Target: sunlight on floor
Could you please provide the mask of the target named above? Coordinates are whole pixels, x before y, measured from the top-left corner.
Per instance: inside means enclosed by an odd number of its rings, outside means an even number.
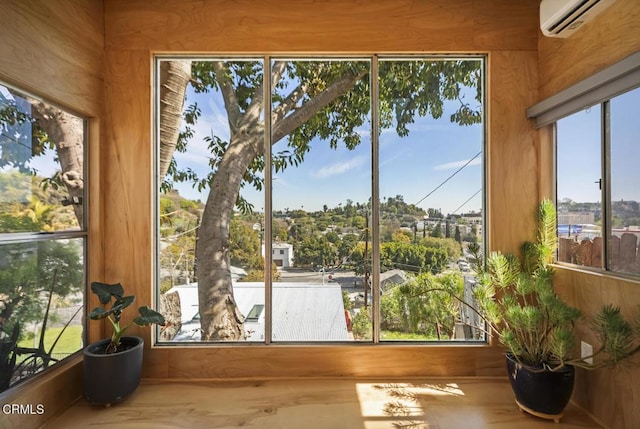
[[[391,421],[392,427],[412,429],[439,427],[438,422],[427,417],[423,404],[444,397],[464,397],[464,393],[456,383],[428,384],[394,383],[390,384],[368,383],[356,383],[356,390],[361,407],[364,424],[367,429],[373,428],[388,427]]]

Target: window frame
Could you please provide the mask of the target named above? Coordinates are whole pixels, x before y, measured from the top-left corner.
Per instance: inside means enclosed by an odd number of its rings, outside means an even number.
[[[373,112],[378,112],[378,78],[378,60],[414,60],[435,61],[476,60],[480,62],[481,77],[482,131],[482,189],[481,254],[486,254],[489,225],[487,223],[488,197],[488,168],[487,164],[488,130],[488,55],[483,53],[453,54],[404,53],[400,54],[311,54],[305,55],[284,53],[257,55],[223,54],[190,55],[179,53],[165,53],[153,55],[152,81],[153,113],[152,129],[153,143],[153,179],[154,249],[153,292],[155,308],[160,308],[160,266],[159,203],[160,199],[159,156],[159,103],[160,61],[188,58],[193,61],[216,60],[250,60],[263,61],[263,73],[270,76],[272,60],[358,60],[371,62],[370,74],[371,120],[372,131],[379,128],[379,114]],[[427,345],[468,346],[489,345],[491,340],[486,336],[484,340],[418,341],[392,341],[380,339],[380,300],[376,298],[373,302],[373,324],[372,339],[367,341],[298,341],[276,342],[277,346],[315,345],[350,346],[354,345],[369,346]],[[372,132],[372,172],[371,256],[372,262],[371,279],[372,283],[371,294],[379,297],[380,269],[380,248],[379,141],[378,133]],[[264,240],[265,276],[265,306],[262,313],[265,319],[265,340],[261,342],[181,342],[175,343],[157,340],[157,327],[155,346],[168,347],[223,346],[227,347],[266,346],[272,345],[271,332],[272,325],[271,304],[273,287],[270,268],[273,263],[274,251],[271,240]],[[265,120],[265,164],[264,169],[265,191],[263,237],[272,237],[273,212],[272,205],[272,157],[271,132],[271,123]],[[271,84],[264,84],[264,100],[271,100]],[[270,116],[272,106],[270,102],[264,105],[264,117]]]
[[[609,101],[618,96],[640,88],[640,50],[615,63],[540,101],[527,109],[527,117],[535,120],[537,129],[547,126],[551,127],[551,141],[553,158],[552,163],[552,196],[557,208],[557,197],[558,169],[557,148],[558,144],[557,121],[580,111],[596,105],[601,105],[601,165],[600,172],[602,183],[601,188],[602,210],[602,232],[603,246],[602,253],[603,263],[601,268],[586,266],[559,261],[556,254],[556,263],[560,265],[632,280],[640,279],[639,275],[611,270],[609,258],[611,233],[610,229],[611,221],[611,171],[610,156],[611,145],[610,112]]]
[[[617,271],[612,268],[610,255],[611,251],[610,243],[613,236],[611,227],[612,223],[612,200],[611,181],[613,171],[611,164],[611,119],[610,102],[617,97],[633,91],[640,91],[640,81],[625,91],[611,96],[597,103],[591,104],[587,109],[599,105],[601,109],[600,116],[600,171],[601,183],[600,187],[602,220],[601,230],[602,234],[602,267],[588,266],[558,260],[557,252],[555,263],[561,266],[565,266],[630,280],[640,280],[640,274],[635,274],[623,271]],[[555,205],[558,206],[557,196],[558,180],[558,146],[559,142],[557,129],[559,120],[566,118],[578,112],[573,112],[556,119],[551,125],[552,129],[553,149],[554,194]]]
[[[85,115],[51,100],[3,80],[0,80],[0,86],[16,91],[18,95],[32,98],[37,101],[44,103],[61,111],[75,116],[83,122],[82,151],[83,162],[82,167],[82,178],[83,182],[82,201],[83,212],[82,217],[82,224],[76,229],[49,231],[39,231],[0,233],[0,245],[4,245],[47,242],[55,242],[63,240],[82,240],[82,278],[80,289],[82,296],[82,333],[81,338],[83,347],[49,366],[49,367],[34,374],[9,387],[9,390],[20,384],[29,382],[57,369],[57,364],[65,362],[82,353],[83,348],[87,343],[89,326],[88,320],[85,316],[89,300],[88,293],[89,264],[90,254],[89,226],[90,220],[89,214],[90,210],[89,190],[91,185],[89,174],[90,146],[90,137],[89,132],[91,119]]]

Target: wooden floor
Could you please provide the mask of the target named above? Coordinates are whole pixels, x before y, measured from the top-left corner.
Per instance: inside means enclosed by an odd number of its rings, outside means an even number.
[[[521,413],[515,404],[512,393],[506,378],[477,378],[388,380],[315,379],[248,382],[167,382],[143,381],[136,392],[126,400],[109,408],[92,406],[81,400],[45,427],[65,429],[101,427],[130,429],[157,428],[207,428],[316,429],[437,428],[564,429],[575,428],[585,429],[601,427],[573,405],[569,406],[559,424]]]

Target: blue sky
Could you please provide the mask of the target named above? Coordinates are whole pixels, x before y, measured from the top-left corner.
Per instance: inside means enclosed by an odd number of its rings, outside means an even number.
[[[482,192],[465,204],[482,186],[482,154],[469,162],[483,147],[483,125],[459,126],[450,122],[449,116],[455,109],[456,103],[446,103],[444,113],[440,119],[417,118],[411,126],[409,136],[401,139],[394,130],[383,130],[380,139],[379,151],[380,165],[380,198],[402,195],[406,203],[419,203],[418,207],[440,209],[445,213],[449,213],[462,206],[458,212],[479,211],[482,205]],[[362,143],[352,151],[341,145],[335,151],[325,142],[318,140],[313,141],[303,163],[274,175],[273,186],[273,209],[278,210],[302,208],[307,211],[321,210],[325,204],[331,208],[345,203],[349,199],[356,203],[365,203],[371,195],[371,143],[369,123],[361,129]],[[195,94],[189,90],[187,97],[187,104],[196,99],[203,113],[195,129],[196,134],[190,143],[188,152],[175,154],[179,166],[192,168],[201,173],[206,172],[209,153],[202,138],[213,133],[225,140],[230,136],[221,97],[217,94]],[[189,183],[175,185],[181,195],[191,199],[206,200],[206,194],[196,192]],[[262,211],[264,204],[264,195],[251,190],[248,186],[242,191],[245,198],[252,202],[258,211]],[[423,198],[468,161],[467,166],[427,198]],[[286,148],[286,138],[274,145],[274,152]]]
[[[597,182],[601,175],[601,106],[597,105],[560,120],[557,127],[558,149],[557,161],[558,165],[558,199],[568,198],[580,202],[601,202],[601,193]],[[640,88],[612,99],[610,103],[611,163],[611,198],[615,201],[622,199],[640,201],[640,170],[637,166],[640,162],[640,121],[638,117],[638,109],[640,105]]]

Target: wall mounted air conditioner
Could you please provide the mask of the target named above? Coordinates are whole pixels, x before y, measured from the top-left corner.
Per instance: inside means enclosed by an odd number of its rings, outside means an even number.
[[[585,23],[601,12],[616,0],[542,0],[540,6],[540,24],[543,34],[548,37],[568,37]]]

